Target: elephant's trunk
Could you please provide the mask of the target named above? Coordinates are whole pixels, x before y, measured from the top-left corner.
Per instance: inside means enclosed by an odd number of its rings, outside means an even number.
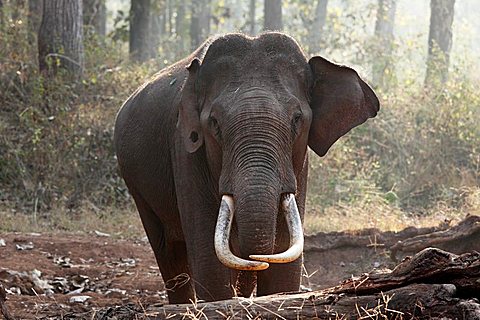
[[[269,264],[264,262],[250,261],[237,257],[231,252],[229,243],[230,235],[234,214],[234,201],[232,196],[224,195],[222,198],[214,236],[215,249],[218,259],[226,266],[233,269],[242,270],[247,270],[256,271],[263,270],[269,267]]]
[[[249,183],[247,187],[239,189],[234,195],[235,199],[235,218],[238,235],[238,242],[240,254],[243,258],[247,258],[251,255],[257,254],[262,255],[273,254],[275,247],[277,220],[280,199],[280,192],[278,189],[278,183],[267,184],[265,183],[259,184],[255,182]],[[261,174],[257,174],[257,177],[245,176],[250,180],[257,180]]]
[[[282,263],[294,261],[300,256],[303,250],[303,235],[298,210],[291,200],[296,189],[296,181],[291,162],[291,151],[290,143],[292,132],[286,115],[273,108],[265,107],[279,105],[275,97],[257,88],[239,94],[237,107],[239,111],[226,126],[224,134],[225,143],[223,157],[223,167],[219,187],[225,201],[224,210],[220,210],[215,241],[218,259],[230,268],[245,270],[262,270],[269,266],[264,262]],[[278,218],[279,208],[288,207],[289,215],[288,221],[292,240],[290,245],[294,245],[292,250],[287,250],[285,254],[274,254]],[[232,256],[229,246],[229,232],[234,213],[238,235],[238,242],[241,258]],[[245,260],[249,259],[266,260],[262,263]],[[228,203],[227,199],[231,199],[230,210]],[[228,215],[230,220],[221,217]]]
[[[303,253],[303,234],[300,216],[298,210],[295,199],[294,194],[287,194],[282,197],[282,211],[284,212],[290,236],[290,248],[283,253],[262,255],[258,254],[248,254],[250,258],[258,261],[252,261],[243,259],[236,256],[231,252],[229,245],[229,238],[235,209],[233,197],[225,195],[222,198],[215,234],[215,248],[217,256],[222,263],[228,267],[234,269],[255,271],[264,270],[270,266],[265,262],[278,263],[287,263],[295,260]],[[270,251],[269,247],[273,247],[274,240],[273,238],[272,245],[262,245],[258,246],[258,243],[244,245],[240,244],[241,250],[243,256],[245,251],[250,252],[258,252],[264,248]]]
[[[274,263],[287,263],[296,260],[303,253],[304,240],[303,229],[299,212],[294,195],[290,193],[285,195],[282,200],[282,211],[285,215],[285,217],[288,228],[290,240],[289,243],[289,249],[281,253],[268,255],[249,255],[250,258],[255,260]]]

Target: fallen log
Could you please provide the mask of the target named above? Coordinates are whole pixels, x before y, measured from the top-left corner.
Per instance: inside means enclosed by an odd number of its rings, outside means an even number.
[[[419,251],[429,247],[435,247],[450,251],[461,252],[469,252],[474,246],[475,250],[480,250],[480,216],[469,215],[457,225],[444,230],[438,230],[433,232],[422,234],[401,240],[390,248],[392,258],[395,259],[398,252],[419,252]]]
[[[335,285],[340,281],[354,274],[360,274],[377,269],[392,269],[405,257],[416,253],[428,247],[434,247],[457,254],[467,252],[480,251],[480,217],[471,215],[467,217],[456,225],[450,226],[448,222],[442,222],[438,227],[424,228],[409,227],[399,232],[382,232],[377,229],[367,229],[355,231],[347,231],[327,233],[319,233],[305,238],[304,256],[305,276],[302,281],[306,285],[315,289],[324,289]]]
[[[409,227],[399,232],[389,231],[382,232],[381,230],[373,228],[351,231],[331,232],[329,233],[321,232],[305,237],[304,253],[329,251],[336,249],[351,247],[355,248],[364,247],[368,247],[373,249],[384,248],[397,252],[401,251],[406,252],[417,252],[428,247],[437,247],[446,250],[461,252],[468,252],[471,247],[476,245],[480,249],[480,230],[480,216],[468,215],[465,219],[461,221],[456,225],[450,226],[448,222],[443,222],[438,225],[440,226],[423,228]]]
[[[445,319],[480,319],[480,305],[474,299],[461,299],[455,298],[455,285],[442,284],[414,284],[409,286],[375,294],[360,296],[353,296],[317,293],[309,293],[286,295],[277,295],[252,299],[238,298],[231,300],[187,305],[165,306],[158,309],[152,308],[147,310],[148,319],[306,319],[430,319],[441,316]]]
[[[446,283],[455,285],[458,294],[465,295],[476,293],[478,299],[480,296],[480,253],[476,252],[461,255],[457,255],[435,248],[426,248],[413,257],[408,257],[393,269],[393,271],[386,273],[379,273],[365,274],[360,277],[349,279],[343,282],[338,286],[324,290],[333,293],[343,293],[364,294],[386,290],[414,283]]]
[[[196,303],[181,305],[150,306],[144,315],[149,319],[230,319],[254,318],[271,319],[431,319],[437,318],[452,319],[480,319],[480,254],[476,252],[461,255],[457,255],[433,248],[427,248],[410,259],[406,259],[392,271],[387,273],[367,274],[347,280],[335,287],[312,292],[284,294],[249,299],[243,298],[205,303]]]

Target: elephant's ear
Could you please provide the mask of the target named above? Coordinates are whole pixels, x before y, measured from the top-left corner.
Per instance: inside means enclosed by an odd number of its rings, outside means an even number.
[[[189,72],[188,76],[181,93],[181,98],[179,108],[178,126],[186,149],[189,153],[193,153],[199,149],[203,143],[203,135],[200,124],[199,115],[199,108],[195,91],[195,82],[200,64],[199,60],[195,58],[187,68]]]
[[[379,109],[379,100],[373,91],[358,75],[353,69],[347,67],[334,64],[319,56],[310,59],[309,64],[313,73],[314,79],[314,83],[311,94],[312,122],[310,129],[308,144],[319,156],[324,156],[333,143],[350,130],[366,121],[368,118],[375,117]]]

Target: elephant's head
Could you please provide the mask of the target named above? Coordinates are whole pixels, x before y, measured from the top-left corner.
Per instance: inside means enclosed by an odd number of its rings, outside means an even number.
[[[255,38],[248,38],[242,35],[229,35],[220,38],[211,43],[202,61],[194,57],[189,67],[189,75],[182,92],[178,125],[186,150],[191,153],[204,151],[209,162],[204,170],[208,170],[214,181],[218,181],[218,191],[222,197],[215,239],[215,244],[218,258],[226,265],[232,268],[246,270],[261,270],[268,267],[268,262],[288,262],[298,259],[303,249],[303,236],[300,217],[294,198],[297,188],[297,181],[302,172],[306,158],[307,145],[320,156],[324,156],[333,143],[352,128],[375,116],[379,108],[379,102],[375,94],[353,69],[334,64],[320,57],[313,57],[308,61],[296,42],[288,36],[278,33],[267,33]],[[282,253],[274,254],[274,247],[278,212],[285,212],[290,234],[290,249]],[[234,210],[239,242],[239,258],[231,253],[229,246],[229,231],[232,223]]]

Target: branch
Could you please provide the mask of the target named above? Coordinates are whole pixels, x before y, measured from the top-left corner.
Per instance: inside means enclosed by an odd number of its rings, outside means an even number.
[[[271,319],[348,319],[352,318],[379,319],[430,319],[434,317],[443,317],[465,319],[479,319],[480,305],[477,299],[480,291],[480,253],[475,252],[459,256],[439,249],[430,248],[423,251],[399,264],[392,272],[380,274],[369,274],[347,280],[335,287],[323,290],[306,293],[282,294],[249,299],[241,298],[214,302],[159,306],[152,306],[147,309],[148,319],[198,319],[202,318],[211,319],[252,318]]]
[[[82,68],[82,67],[79,62],[78,62],[67,56],[61,54],[55,53],[50,53],[45,56],[45,61],[50,57],[59,57],[64,59],[76,65],[80,68]]]

